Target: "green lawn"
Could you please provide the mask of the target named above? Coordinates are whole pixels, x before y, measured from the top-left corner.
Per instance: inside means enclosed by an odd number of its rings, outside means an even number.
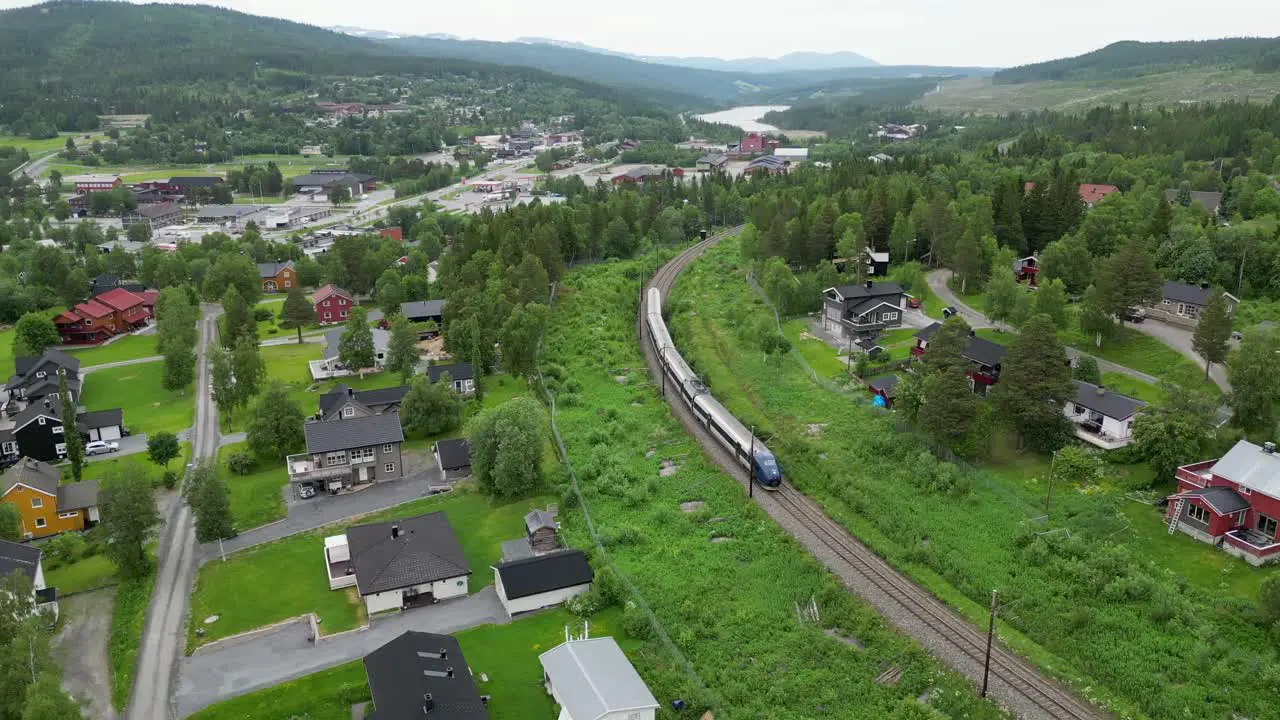
[[[815,337],[801,337],[808,332],[809,323],[807,319],[802,318],[789,321],[783,324],[783,333],[816,374],[826,378],[833,379],[846,377],[847,363],[838,359],[838,353],[824,341]]]
[[[315,411],[318,393],[307,391],[313,385],[308,361],[321,359],[323,352],[323,344],[305,342],[260,347],[260,355],[266,368],[267,382],[279,381],[284,384],[291,398],[298,402],[305,416]],[[246,414],[250,408],[242,408],[229,421],[223,413],[224,432],[228,432],[245,429]]]
[[[553,702],[544,689],[538,655],[563,642],[564,625],[577,625],[581,621],[564,610],[555,610],[527,617],[506,625],[485,625],[455,634],[474,677],[479,693],[491,696],[487,709],[490,720],[542,720],[554,714]],[[253,720],[259,718],[306,718],[310,720],[348,720],[352,704],[371,699],[362,661],[354,661],[211,706],[191,716],[192,720]],[[591,628],[593,637],[609,636],[618,618],[617,611],[609,610],[591,617]],[[630,643],[620,638],[624,650],[630,650]],[[490,678],[487,683],[480,680],[482,673]]]
[[[60,135],[54,138],[36,139],[20,136],[0,134],[0,146],[9,146],[25,149],[34,158],[52,151],[60,151],[65,149],[66,138],[70,135]],[[98,134],[92,134],[96,140],[106,136]],[[77,138],[86,133],[77,133]]]
[[[155,581],[155,574],[152,572],[141,578],[122,582],[117,586],[109,636],[108,651],[112,704],[118,711],[126,708],[133,683],[133,677],[136,670],[139,645],[144,628],[147,609]]]
[[[0,373],[3,373],[6,378],[14,373],[14,360],[13,343],[15,332],[12,326],[0,330]]]
[[[226,470],[226,457],[237,452],[250,453],[246,442],[221,446],[218,451],[218,467],[223,474],[229,489],[231,510],[235,527],[240,532],[286,517],[286,512],[281,489],[288,484],[288,473],[282,458],[272,462],[260,462],[248,475],[239,475]]]
[[[156,335],[130,335],[103,346],[81,349],[70,350],[69,352],[80,360],[82,368],[149,357],[155,357],[159,355],[156,345],[158,340]]]
[[[312,612],[322,617],[321,632],[332,633],[357,627],[364,622],[364,607],[354,589],[330,590],[323,562],[323,538],[358,522],[346,522],[276,541],[229,556],[225,562],[213,561],[200,568],[192,598],[188,650],[218,638],[225,637]],[[360,519],[360,523],[411,517],[429,512],[445,511],[474,572],[470,587],[473,593],[492,583],[492,573],[487,569],[501,557],[500,542],[523,534],[523,515],[531,508],[546,505],[547,498],[524,500],[496,507],[476,493],[461,488],[449,494],[416,500]],[[245,593],[247,587],[272,587],[271,593]],[[201,619],[216,614],[221,617],[215,624],[204,626]],[[205,638],[195,638],[194,631],[197,625],[206,629]]]
[[[1108,372],[1102,372],[1102,378],[1103,384],[1112,391],[1152,404],[1161,403],[1165,398],[1165,394],[1159,386],[1144,382],[1120,373]]]
[[[57,588],[59,595],[65,595],[92,590],[115,584],[116,565],[104,555],[93,555],[69,564],[45,572],[46,585]]]
[[[159,481],[164,471],[163,467],[152,464],[148,459],[146,453],[144,452],[109,459],[95,460],[84,465],[82,469],[82,480],[100,480],[111,470],[117,468],[132,474],[141,474],[151,478],[153,484]],[[181,442],[179,456],[169,463],[168,469],[181,474],[190,458],[191,446],[189,442]],[[61,468],[64,478],[70,478],[70,464],[63,464]]]
[[[142,364],[96,371],[86,378],[81,402],[89,411],[117,408],[123,409],[125,423],[135,434],[165,431],[176,433],[191,426],[194,414],[194,397],[191,386],[182,391],[167,391],[161,385],[162,375],[158,365]]]

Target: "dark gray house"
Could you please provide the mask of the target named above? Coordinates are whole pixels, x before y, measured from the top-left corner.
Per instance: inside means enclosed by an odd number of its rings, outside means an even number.
[[[304,428],[307,452],[289,456],[286,460],[290,482],[298,486],[305,484],[334,493],[403,477],[404,470],[401,458],[401,444],[404,438],[398,413],[390,413],[321,421],[308,422]]]
[[[361,391],[357,391],[341,383],[320,397],[318,402],[319,408],[318,417],[322,420],[330,420],[398,412],[400,404],[409,390],[409,386],[399,386]]]
[[[458,480],[468,478],[471,474],[471,447],[469,441],[463,438],[439,440],[434,447],[434,454],[437,465],[447,480]]]
[[[416,631],[407,631],[367,655],[363,660],[368,684],[376,711],[365,720],[393,720],[420,717],[448,720],[485,720],[488,716],[484,700],[478,693],[473,676],[457,640],[450,636]]]
[[[10,399],[37,400],[58,392],[58,376],[65,374],[69,389],[75,399],[79,397],[80,383],[79,374],[80,360],[58,349],[48,349],[39,356],[15,357],[15,374],[7,382],[5,388],[10,393]]]
[[[475,394],[475,374],[472,364],[467,362],[449,364],[435,365],[427,367],[428,380],[433,384],[439,381],[442,376],[446,374],[450,376],[454,390],[465,395]]]
[[[1217,215],[1219,211],[1223,195],[1219,192],[1197,191],[1189,191],[1191,205],[1197,204],[1200,205],[1212,215]],[[1177,203],[1178,189],[1166,189],[1163,195],[1166,202],[1172,205]]]
[[[32,403],[15,417],[10,432],[20,454],[47,462],[56,462],[66,457],[66,434],[69,430],[61,419],[61,401],[54,397],[48,397]],[[123,414],[121,408],[81,413],[77,415],[74,430],[88,441],[117,440],[123,435]]]
[[[1154,306],[1147,309],[1147,316],[1177,326],[1193,329],[1198,325],[1200,315],[1215,291],[1206,282],[1198,286],[1176,281],[1169,281],[1164,284],[1161,300]],[[1233,313],[1239,301],[1234,295],[1223,292],[1229,314]]]
[[[906,293],[898,283],[868,281],[860,285],[848,285],[829,288],[824,292],[822,319],[824,329],[850,340],[877,334],[882,331],[901,326],[906,305]]]

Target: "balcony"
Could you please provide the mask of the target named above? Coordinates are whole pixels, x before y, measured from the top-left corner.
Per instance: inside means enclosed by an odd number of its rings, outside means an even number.
[[[1263,564],[1280,558],[1280,543],[1273,538],[1255,530],[1244,528],[1237,528],[1228,532],[1224,537],[1223,549],[1230,554],[1238,556],[1255,566]]]
[[[330,589],[334,590],[353,586],[357,583],[354,568],[350,560],[349,548],[345,534],[325,537],[325,558]]]
[[[1198,488],[1205,487],[1210,484],[1211,476],[1211,469],[1218,461],[1214,459],[1195,463],[1179,467],[1175,474],[1176,479],[1193,487]]]
[[[1114,450],[1129,445],[1132,437],[1116,437],[1104,432],[1100,423],[1089,420],[1081,421],[1073,418],[1075,429],[1075,434],[1078,438],[1103,450]]]
[[[324,466],[309,454],[298,454],[286,457],[288,473],[290,482],[303,482],[322,481],[349,477],[352,469],[346,464],[334,466]]]

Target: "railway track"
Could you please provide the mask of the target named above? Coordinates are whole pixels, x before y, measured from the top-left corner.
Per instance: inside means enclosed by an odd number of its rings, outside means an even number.
[[[851,589],[876,607],[891,622],[976,683],[981,683],[987,634],[943,604],[930,593],[908,579],[828,517],[815,502],[785,482],[777,492],[756,492],[756,502],[798,539]],[[1054,680],[1044,677],[1030,664],[996,643],[991,652],[989,695],[1023,718],[1038,720],[1101,720],[1107,716],[1080,700]],[[694,416],[674,392],[667,397],[673,411],[711,457],[742,484],[748,481],[742,468]],[[737,228],[712,236],[689,247],[656,271],[647,287],[656,287],[665,301],[679,274],[711,245],[737,232]],[[636,327],[651,375],[662,372],[646,337],[647,331],[643,320],[646,300],[642,297]]]

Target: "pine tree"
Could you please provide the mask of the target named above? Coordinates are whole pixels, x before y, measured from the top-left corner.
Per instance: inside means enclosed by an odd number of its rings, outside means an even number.
[[[296,330],[298,343],[303,343],[302,329],[314,323],[315,318],[313,306],[307,302],[305,295],[301,288],[297,284],[290,288],[282,307],[280,324],[283,328]]]
[[[235,347],[238,339],[242,336],[251,337],[256,343],[256,322],[253,317],[252,310],[234,285],[230,285],[222,296],[221,303],[224,312],[222,340],[223,346],[230,349]]]
[[[967,349],[971,333],[970,327],[964,319],[957,314],[945,321],[928,341],[927,349],[922,361],[924,372],[928,374],[944,373],[954,369],[964,370],[969,368],[971,362],[962,356]]]
[[[85,461],[85,452],[84,441],[79,432],[76,411],[76,404],[69,389],[65,373],[59,371],[58,376],[60,408],[60,413],[63,430],[63,437],[67,458],[71,465],[74,482],[80,482],[82,478],[82,472]]]
[[[1096,280],[1101,308],[1108,314],[1119,317],[1123,327],[1123,313],[1130,308],[1149,306],[1159,299],[1162,291],[1162,281],[1153,257],[1146,249],[1140,239],[1130,239],[1116,253],[1102,261]]]
[[[1005,358],[1000,380],[992,392],[992,401],[999,417],[1030,447],[1043,453],[1060,448],[1068,435],[1068,421],[1062,414],[1063,403],[1073,394],[1074,388],[1070,382],[1071,371],[1063,347],[1058,340],[1052,320],[1046,315],[1035,315],[1025,323]]]
[[[1102,385],[1101,373],[1097,361],[1093,356],[1085,354],[1080,354],[1077,358],[1072,371],[1072,375],[1073,379],[1096,385]]]
[[[1169,239],[1173,216],[1172,206],[1161,197],[1158,198],[1147,229],[1147,235],[1155,239],[1158,245]]]
[[[357,307],[352,309],[339,342],[339,362],[347,368],[360,371],[374,367],[376,359],[373,337],[367,318],[367,310]]]
[[[955,367],[929,376],[923,382],[923,406],[919,415],[920,426],[936,441],[954,451],[959,451],[969,438],[977,413],[979,399],[973,391],[971,383],[961,367]]]
[[[1205,361],[1205,379],[1209,378],[1210,369],[1213,364],[1224,362],[1228,356],[1231,331],[1231,319],[1224,296],[1220,291],[1215,291],[1204,308],[1193,336],[1193,348]]]
[[[385,318],[390,318],[399,314],[401,305],[404,300],[404,291],[399,272],[389,267],[379,278],[375,285],[375,299]]]

